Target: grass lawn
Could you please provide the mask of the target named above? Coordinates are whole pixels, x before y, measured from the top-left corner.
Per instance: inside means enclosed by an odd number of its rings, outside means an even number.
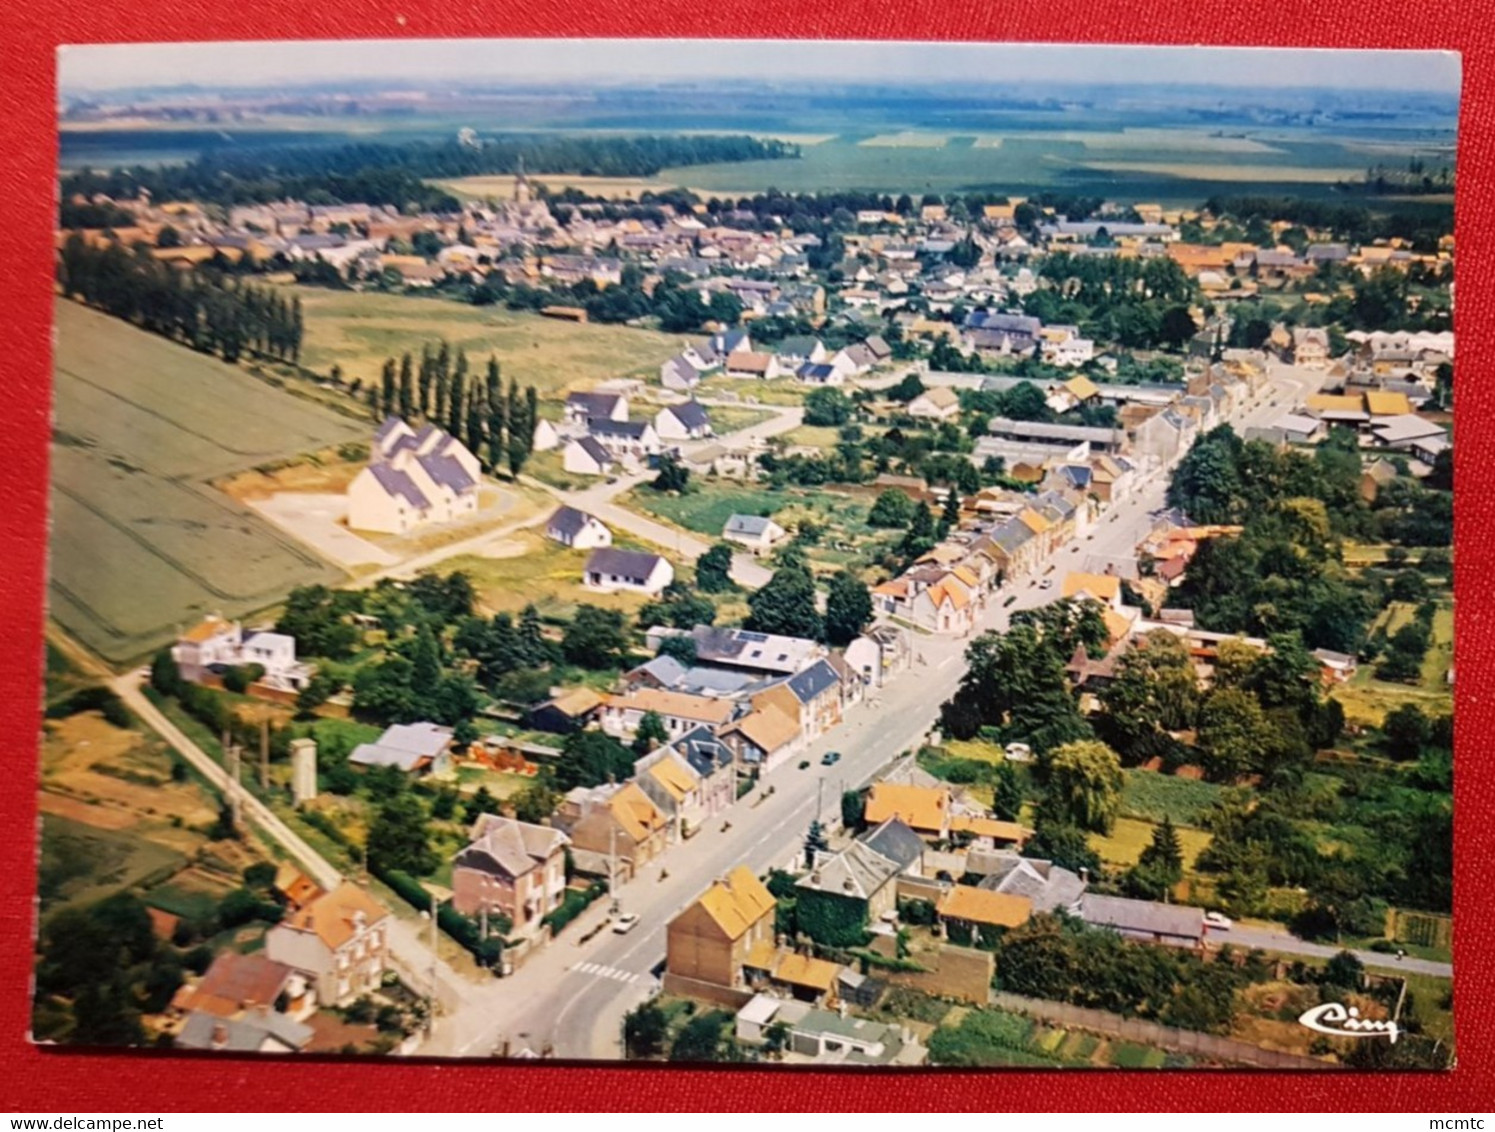
[[[1005,759],[1005,751],[997,744],[980,739],[962,740],[949,739],[944,744],[944,750],[952,757],[992,763],[1002,763]]]
[[[1407,981],[1409,994],[1414,997],[1416,1010],[1426,1033],[1447,1043],[1453,1043],[1455,1038],[1452,1006],[1445,1006],[1444,1001],[1451,988],[1451,980],[1429,975],[1409,974],[1404,976]]]
[[[779,439],[789,447],[802,446],[828,450],[834,449],[839,440],[839,429],[831,426],[821,426],[803,425],[781,435]]]
[[[734,396],[746,405],[760,404],[782,406],[799,406],[809,389],[791,377],[765,381],[745,378],[739,379],[726,378],[713,375],[700,385],[702,396],[727,399]],[[661,357],[662,362],[668,354]]]
[[[499,307],[475,307],[442,297],[336,291],[297,286],[303,305],[306,331],[301,360],[305,367],[324,373],[334,364],[341,365],[345,380],[377,381],[384,359],[409,351],[418,359],[424,346],[445,340],[467,352],[470,366],[480,373],[490,353],[498,359],[505,380],[517,379],[521,386],[533,384],[543,398],[591,386],[604,379],[622,376],[657,376],[658,366],[680,349],[677,337],[631,327],[563,322]]]
[[[718,485],[693,481],[689,492],[683,495],[659,493],[647,488],[637,488],[625,495],[621,502],[632,509],[649,513],[687,530],[717,539],[731,514],[772,515],[789,506],[795,499],[788,490],[772,490],[739,485]]]
[[[1108,864],[1127,867],[1135,864],[1143,851],[1152,841],[1154,823],[1124,817],[1117,820],[1110,835],[1091,834],[1089,844]],[[1212,834],[1195,829],[1179,828],[1178,833],[1186,870],[1192,870],[1195,860],[1212,839]]]
[[[1178,826],[1197,826],[1219,797],[1223,788],[1216,784],[1144,770],[1130,769],[1125,771],[1125,783],[1122,802],[1122,812],[1125,816],[1151,822],[1158,822],[1166,815]]]
[[[756,425],[772,418],[776,414],[770,410],[733,407],[709,406],[708,410],[713,431],[719,437]]]

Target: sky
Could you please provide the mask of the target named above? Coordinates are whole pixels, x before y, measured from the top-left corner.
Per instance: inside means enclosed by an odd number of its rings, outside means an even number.
[[[165,74],[179,83],[219,87],[375,79],[391,83],[465,79],[613,83],[689,80],[802,80],[807,75],[832,81],[877,79],[884,82],[979,81],[1002,83],[1165,83],[1277,88],[1300,86],[1459,93],[1459,56],[1445,52],[1003,44],[900,43],[793,41],[566,40],[349,40],[252,43],[85,45],[59,48],[59,85],[63,95],[158,84]]]

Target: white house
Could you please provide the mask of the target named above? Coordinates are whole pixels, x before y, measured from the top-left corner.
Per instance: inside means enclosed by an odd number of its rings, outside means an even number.
[[[609,475],[613,472],[616,466],[613,456],[595,439],[589,435],[572,439],[562,451],[562,461],[564,470],[571,473],[595,476]]]
[[[560,506],[548,520],[545,532],[547,537],[568,547],[579,549],[593,549],[610,546],[612,542],[611,530],[592,514],[567,506]]]
[[[603,592],[630,591],[657,597],[674,579],[674,570],[670,563],[661,556],[646,553],[608,548],[598,548],[589,558],[584,568],[583,583],[586,588]]]
[[[757,554],[770,550],[776,542],[786,537],[787,531],[770,518],[733,513],[723,527],[722,536],[724,540],[740,544],[747,547]]]
[[[427,524],[445,522],[477,513],[481,472],[479,461],[463,444],[440,429],[427,424],[418,432],[401,419],[390,417],[376,431],[370,462],[353,480],[347,492],[349,526],[354,529],[399,534]]]
[[[663,450],[659,435],[650,421],[612,420],[594,420],[588,425],[588,438],[598,443],[614,458],[628,461],[641,462]]]
[[[533,434],[533,450],[542,452],[556,449],[560,444],[560,433],[550,421],[542,418],[536,421]]]
[[[702,371],[696,367],[686,355],[682,354],[671,358],[662,364],[660,370],[661,385],[667,389],[686,392],[692,392],[702,379]]]
[[[568,424],[585,427],[592,422],[602,420],[627,421],[629,413],[628,398],[618,393],[606,392],[574,392],[568,395],[565,407],[565,419]]]
[[[387,923],[390,914],[360,886],[348,881],[290,914],[265,935],[265,954],[270,960],[283,964],[303,974],[316,984],[317,1001],[330,1005],[343,1005],[360,996],[380,990],[388,952]]]
[[[728,355],[725,362],[725,375],[731,378],[758,379],[771,380],[780,376],[782,372],[778,360],[774,355],[766,353],[758,353],[748,350],[740,350]]]
[[[661,410],[654,418],[654,428],[660,440],[690,440],[710,437],[713,433],[707,410],[693,399],[682,404],[669,406]]]
[[[209,615],[200,623],[182,634],[170,651],[183,679],[196,683],[208,675],[220,675],[228,668],[256,663],[265,670],[259,682],[276,690],[295,691],[305,686],[314,669],[296,659],[296,638],[281,633],[252,630],[245,632],[239,622],[226,620],[217,615]]]

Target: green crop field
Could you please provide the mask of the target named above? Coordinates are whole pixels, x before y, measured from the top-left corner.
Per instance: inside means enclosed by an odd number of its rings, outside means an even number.
[[[307,367],[326,374],[334,363],[341,367],[345,380],[377,381],[384,359],[409,351],[418,359],[425,344],[437,345],[443,340],[466,351],[472,367],[480,373],[490,353],[498,359],[504,378],[535,386],[542,397],[590,387],[607,378],[658,376],[659,365],[681,349],[678,337],[626,326],[572,323],[494,306],[479,307],[436,296],[428,297],[297,288],[304,309],[306,332],[301,361]]]
[[[212,610],[234,617],[272,605],[294,585],[340,577],[331,567],[207,484],[220,476],[364,436],[358,423],[285,393],[231,366],[71,302],[58,302],[55,367],[50,588],[50,614],[72,635],[113,664],[128,663],[171,639],[180,625]]]
[[[1125,772],[1125,782],[1122,801],[1122,812],[1125,816],[1151,822],[1160,821],[1166,814],[1176,825],[1197,827],[1221,795],[1223,788],[1217,784],[1144,770],[1130,769]]]

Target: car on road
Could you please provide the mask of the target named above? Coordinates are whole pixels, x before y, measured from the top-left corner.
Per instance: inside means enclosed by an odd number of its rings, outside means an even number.
[[[626,913],[617,917],[612,924],[612,931],[618,934],[626,934],[636,927],[640,920],[640,915],[636,913]]]
[[[1045,577],[1039,584],[1041,589],[1047,590],[1052,588],[1054,583],[1052,578]]]
[[[807,769],[811,765],[809,760],[801,760],[798,765],[797,769],[802,770]]]
[[[1218,912],[1211,911],[1204,913],[1204,922],[1207,927],[1222,931],[1230,930],[1233,925],[1232,920]]]
[[[821,761],[822,765],[829,766],[834,765],[841,759],[841,753],[838,751],[830,751],[823,756]]]

